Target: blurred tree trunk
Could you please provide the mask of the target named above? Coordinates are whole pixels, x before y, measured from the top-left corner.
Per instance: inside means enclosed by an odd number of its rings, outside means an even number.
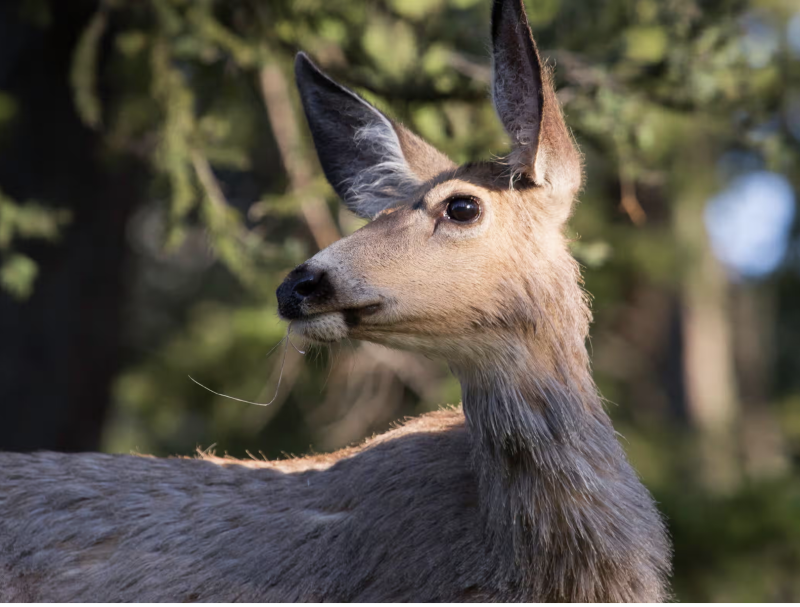
[[[72,451],[97,449],[110,394],[110,383],[120,363],[120,318],[124,301],[124,279],[126,258],[125,227],[140,198],[140,184],[145,182],[142,166],[111,158],[99,135],[83,126],[75,112],[68,82],[70,63],[77,39],[97,6],[95,2],[52,2],[46,27],[36,26],[21,18],[23,1],[0,5],[0,89],[14,98],[19,110],[0,142],[0,188],[17,201],[34,199],[69,210],[73,217],[62,241],[53,246],[17,244],[38,262],[40,271],[31,299],[17,302],[6,293],[0,294],[0,450],[50,449]]]
[[[725,491],[735,488],[741,480],[741,469],[736,432],[740,411],[734,360],[734,346],[730,305],[730,285],[725,270],[712,253],[704,224],[703,210],[713,187],[708,176],[714,174],[713,166],[708,166],[708,158],[714,157],[700,139],[690,142],[676,175],[682,179],[674,209],[673,224],[676,245],[685,257],[682,278],[680,283],[684,381],[687,412],[690,422],[699,434],[698,471],[701,480],[711,489]]]
[[[773,330],[775,322],[775,304],[772,291],[767,287],[744,284],[736,287],[733,294],[733,306],[734,324],[736,328],[735,351],[742,405],[742,446],[745,470],[750,477],[757,478],[771,477],[787,472],[788,460],[785,441],[779,422],[769,404],[771,371],[774,365],[773,354],[775,350]]]
[[[318,249],[323,249],[339,239],[341,235],[326,205],[324,198],[307,191],[313,182],[313,170],[308,161],[308,154],[303,154],[303,143],[298,121],[289,92],[291,86],[277,63],[273,63],[263,68],[260,73],[261,91],[274,136],[288,177],[292,193],[299,197],[301,210]]]

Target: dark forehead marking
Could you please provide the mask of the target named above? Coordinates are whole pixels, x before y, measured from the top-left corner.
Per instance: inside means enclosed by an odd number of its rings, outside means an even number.
[[[493,161],[485,161],[482,160],[478,161],[470,161],[465,163],[459,167],[459,170],[488,170],[493,171],[502,170],[503,166],[501,163]]]
[[[507,164],[497,161],[472,161],[442,173],[424,185],[426,191],[440,184],[456,179],[464,181],[488,189],[498,191],[509,191],[510,179],[510,170]],[[537,187],[525,174],[514,177],[514,189],[519,191]],[[420,197],[411,204],[412,210],[420,210],[425,208],[424,198]],[[425,193],[421,189],[420,196]]]
[[[466,175],[473,175],[491,179],[499,179],[503,173],[507,173],[507,167],[498,162],[488,161],[471,161],[460,166],[456,171],[456,176],[462,178]]]
[[[476,161],[463,164],[456,171],[454,177],[491,189],[498,190],[505,190],[509,189],[510,179],[510,170],[509,166],[501,162],[495,161]],[[514,184],[514,188],[520,190],[535,187],[533,183],[525,174],[515,177]]]

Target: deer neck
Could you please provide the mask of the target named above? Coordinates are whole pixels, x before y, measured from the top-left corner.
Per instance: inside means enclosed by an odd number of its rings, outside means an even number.
[[[527,574],[526,587],[535,589],[536,600],[654,600],[661,595],[642,592],[643,585],[659,590],[668,551],[662,524],[649,495],[626,460],[591,377],[582,336],[572,336],[581,341],[577,350],[558,337],[559,343],[541,344],[542,333],[528,343],[517,341],[513,354],[498,363],[459,369],[453,366],[462,384],[463,407],[472,444],[474,466],[478,475],[482,509],[489,539],[497,556],[515,559],[510,570]],[[570,351],[569,364],[553,364],[552,352]]]

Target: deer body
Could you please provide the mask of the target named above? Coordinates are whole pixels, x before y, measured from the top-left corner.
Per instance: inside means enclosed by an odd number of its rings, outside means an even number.
[[[160,459],[130,456],[41,454],[4,456],[2,491],[14,498],[4,500],[0,530],[0,599],[32,601],[318,601],[332,598],[359,601],[468,598],[469,589],[486,588],[492,572],[488,559],[468,547],[482,545],[476,488],[464,463],[469,452],[463,425],[459,430],[457,413],[435,414],[416,430],[413,426],[397,430],[346,456],[331,456],[271,463],[218,459]]]
[[[74,601],[400,601],[663,600],[659,577],[665,548],[641,532],[643,526],[660,524],[648,497],[629,468],[610,472],[618,477],[593,479],[620,498],[604,504],[599,516],[592,511],[601,504],[575,504],[575,510],[565,512],[553,499],[553,487],[530,488],[543,492],[516,523],[526,527],[536,518],[533,529],[513,529],[502,489],[489,504],[481,504],[481,484],[472,467],[473,446],[459,410],[431,413],[348,452],[282,462],[249,462],[218,458],[168,459],[118,455],[8,454],[2,455],[0,542],[0,601]],[[508,550],[519,533],[525,534],[520,555]],[[546,564],[534,565],[540,554],[551,555]],[[559,490],[571,493],[577,488],[563,485]],[[503,479],[488,477],[490,485]]]
[[[462,386],[463,408],[426,415],[360,446],[329,455],[274,462],[245,462],[220,458],[168,459],[110,455],[0,454],[0,600],[114,600],[561,601],[655,601],[668,599],[669,545],[660,515],[622,452],[591,377],[585,343],[591,317],[562,231],[581,181],[580,156],[563,121],[547,72],[541,65],[520,0],[495,0],[492,17],[495,105],[514,147],[505,163],[473,163],[461,167],[318,70],[303,54],[295,65],[303,104],[325,175],[350,209],[374,221],[293,270],[278,290],[279,312],[302,337],[327,344],[350,336],[446,359]]]

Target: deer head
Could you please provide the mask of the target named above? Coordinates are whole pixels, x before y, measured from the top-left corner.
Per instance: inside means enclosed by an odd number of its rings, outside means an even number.
[[[317,342],[333,342],[349,337],[444,357],[456,367],[514,354],[520,343],[542,343],[538,357],[544,364],[568,353],[584,357],[583,337],[589,321],[576,269],[562,232],[582,180],[580,156],[563,119],[548,72],[540,59],[521,0],[495,0],[492,15],[493,61],[493,98],[498,115],[512,141],[513,151],[502,161],[457,164],[354,93],[331,80],[302,53],[296,59],[296,77],[306,115],[325,176],[350,210],[372,222],[327,248],[291,272],[277,291],[281,317],[293,322],[293,331]],[[561,329],[582,333],[570,344],[564,343]]]

